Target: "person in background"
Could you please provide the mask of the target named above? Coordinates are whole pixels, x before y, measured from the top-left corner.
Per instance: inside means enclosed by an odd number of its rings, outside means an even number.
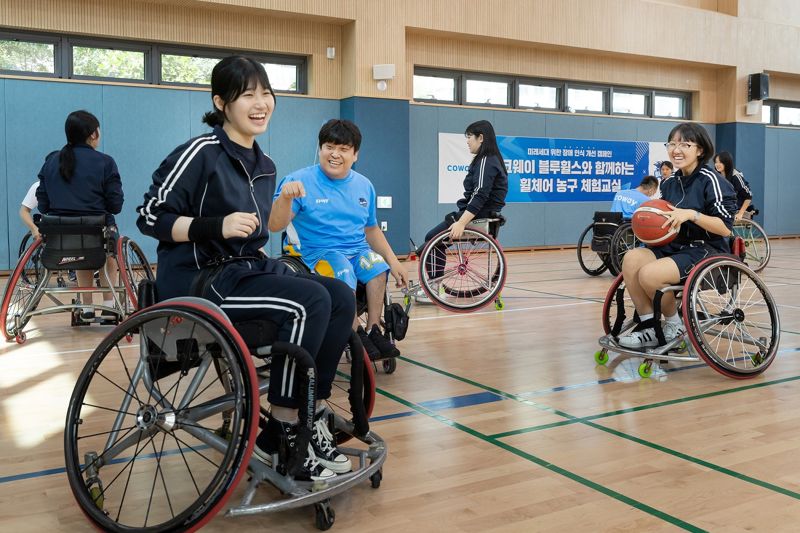
[[[622,213],[624,219],[631,219],[635,210],[643,203],[651,199],[659,188],[659,180],[655,176],[649,175],[643,178],[638,186],[634,189],[627,189],[617,192],[612,202],[611,211]]]

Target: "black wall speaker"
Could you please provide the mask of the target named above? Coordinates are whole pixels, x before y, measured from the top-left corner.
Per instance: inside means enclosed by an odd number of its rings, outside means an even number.
[[[763,100],[769,97],[769,75],[766,73],[758,73],[749,75],[748,80],[748,101],[757,100]]]

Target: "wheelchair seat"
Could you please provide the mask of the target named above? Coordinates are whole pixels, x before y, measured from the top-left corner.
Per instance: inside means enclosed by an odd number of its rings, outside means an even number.
[[[51,271],[63,269],[86,270],[96,270],[102,268],[106,262],[107,250],[107,238],[105,230],[105,215],[73,216],[43,215],[39,227],[43,242],[43,248],[40,258],[42,265]]]
[[[498,212],[493,212],[487,217],[474,219],[468,223],[468,227],[474,228],[490,235],[495,239],[498,239],[499,228],[506,224],[506,217]]]

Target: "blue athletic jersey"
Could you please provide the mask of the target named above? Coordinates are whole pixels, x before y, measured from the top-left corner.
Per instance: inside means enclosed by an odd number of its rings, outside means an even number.
[[[623,218],[630,219],[635,211],[642,203],[651,199],[651,198],[636,189],[620,190],[615,196],[612,203],[611,210],[613,212],[620,212],[623,214]]]
[[[291,181],[301,181],[305,189],[306,196],[302,198],[295,198],[292,203],[293,218],[292,223],[298,235],[304,257],[315,255],[323,250],[340,252],[346,255],[352,255],[368,248],[364,228],[377,225],[376,208],[376,195],[374,187],[366,177],[352,170],[345,179],[331,179],[324,174],[319,165],[314,165],[289,174],[278,184],[273,200],[278,198],[284,184]]]

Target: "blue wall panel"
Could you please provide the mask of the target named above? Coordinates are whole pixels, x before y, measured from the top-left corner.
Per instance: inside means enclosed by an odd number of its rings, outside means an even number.
[[[20,241],[13,241],[13,246],[9,232],[10,218],[15,217],[18,221],[17,212],[22,198],[15,199],[10,197],[7,176],[7,167],[8,155],[6,142],[5,121],[5,105],[0,105],[0,155],[0,190],[6,199],[6,204],[7,208],[4,216],[0,216],[0,235],[5,236],[0,238],[0,270],[9,268],[11,251],[13,248],[15,254]],[[6,79],[0,79],[0,102],[5,102]]]
[[[775,230],[776,234],[800,234],[800,218],[797,207],[800,203],[800,182],[797,178],[797,170],[800,166],[800,131],[793,129],[781,129],[778,136],[777,199],[775,218],[776,224]]]
[[[772,128],[766,128],[765,139],[764,196],[759,206],[764,223],[763,226],[768,235],[777,234],[778,221],[777,220],[777,210],[779,191],[779,138],[783,130]]]

